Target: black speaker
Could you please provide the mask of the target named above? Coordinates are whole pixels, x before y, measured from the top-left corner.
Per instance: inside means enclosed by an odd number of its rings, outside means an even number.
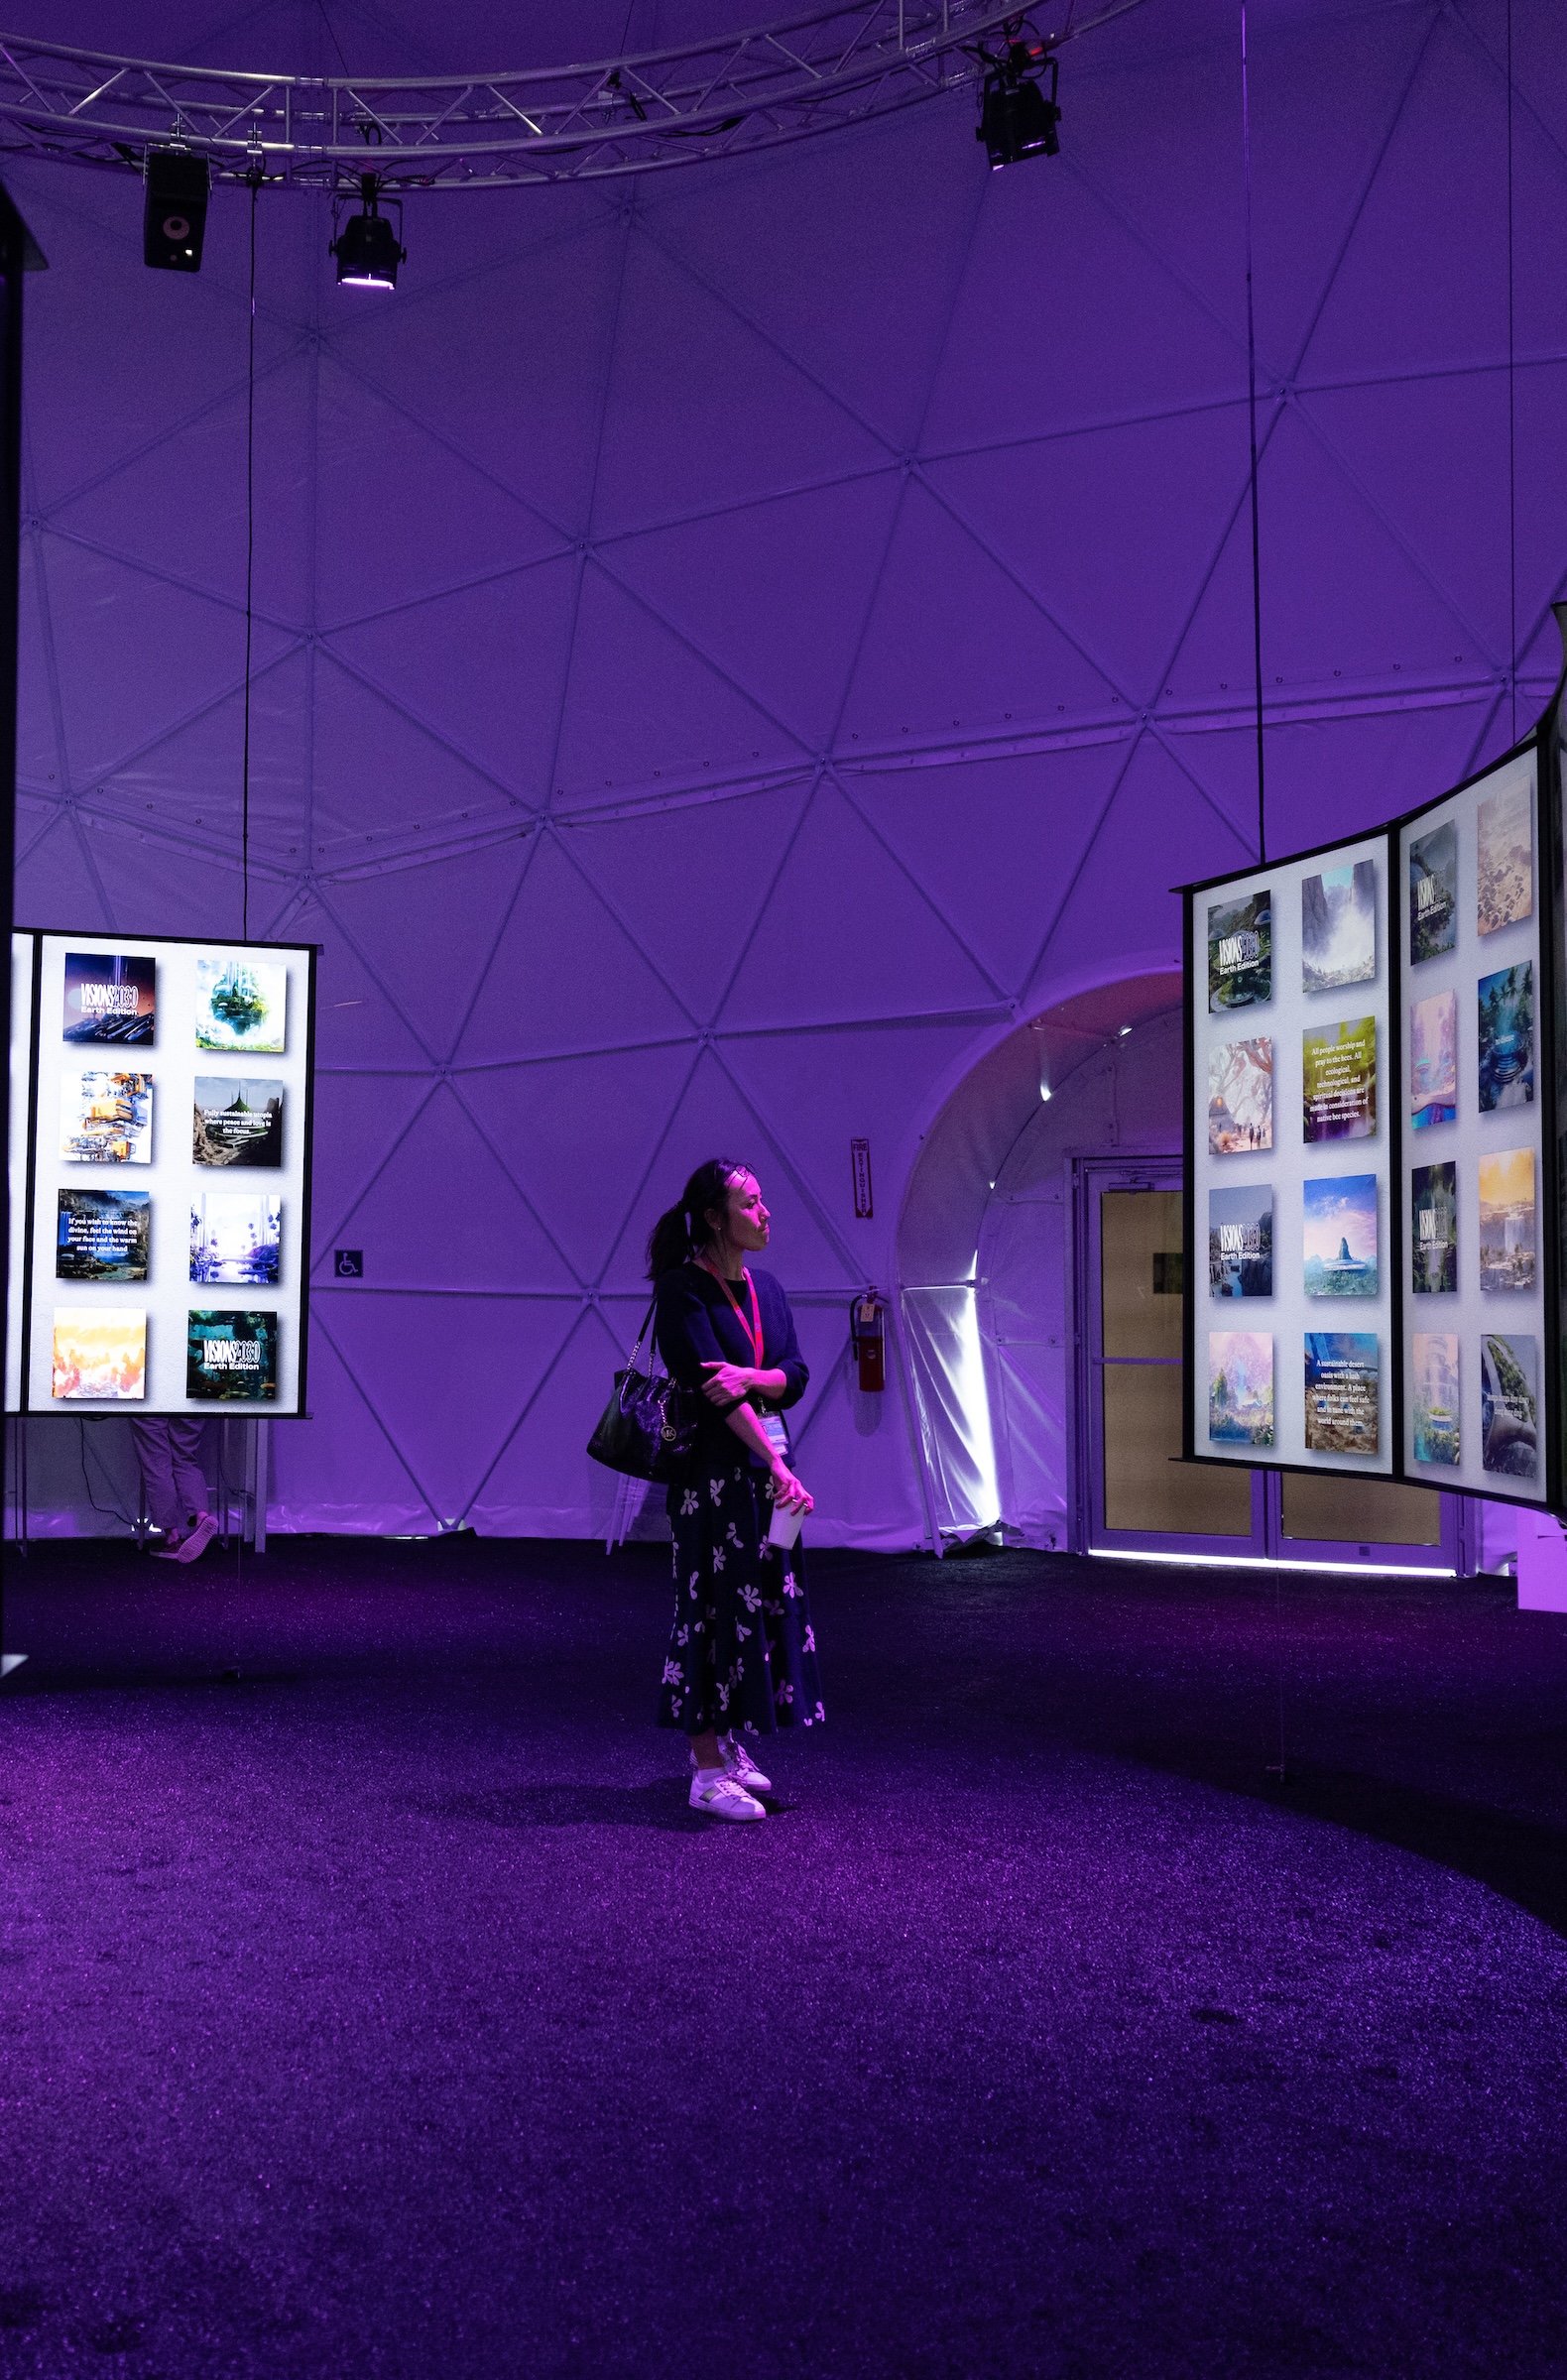
[[[153,150],[147,152],[144,214],[144,262],[149,268],[191,273],[199,272],[209,192],[208,161],[181,150]]]

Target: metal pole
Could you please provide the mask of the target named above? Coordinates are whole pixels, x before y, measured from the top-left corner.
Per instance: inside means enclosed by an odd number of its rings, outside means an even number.
[[[259,1418],[249,1424],[246,1436],[243,1511],[243,1536],[254,1552],[260,1554],[266,1551],[268,1491],[270,1465],[270,1420]]]

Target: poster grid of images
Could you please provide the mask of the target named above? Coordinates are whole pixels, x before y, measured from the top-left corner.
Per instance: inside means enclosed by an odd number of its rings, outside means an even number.
[[[1542,1484],[1541,1191],[1536,1106],[1542,1057],[1532,782],[1513,763],[1458,799],[1396,832],[1399,960],[1383,987],[1378,858],[1274,863],[1268,886],[1194,894],[1198,1094],[1206,1097],[1208,1130],[1196,1116],[1197,1223],[1207,1216],[1210,1309],[1245,1299],[1257,1325],[1246,1333],[1210,1328],[1195,1393],[1198,1443],[1227,1454],[1266,1447],[1268,1460],[1401,1463],[1387,1433],[1393,1346],[1402,1349],[1403,1461],[1518,1495]],[[1379,1145],[1386,1124],[1381,1071],[1384,1032],[1401,1032],[1406,1063],[1392,1142],[1405,1150],[1394,1208]],[[1392,1006],[1386,1019],[1370,985]],[[1301,1335],[1290,1326],[1305,1300]]]
[[[1407,832],[1408,1124],[1430,1139],[1431,1160],[1408,1168],[1406,1452],[1412,1464],[1493,1481],[1506,1493],[1544,1484],[1539,1456],[1538,1257],[1537,969],[1532,791],[1528,773],[1506,764],[1502,782],[1453,799],[1448,816]]]
[[[189,974],[160,1006],[160,974],[182,963],[167,946],[161,954],[62,950],[59,1126],[54,1145],[60,1176],[37,1195],[52,1200],[54,1302],[46,1326],[52,1402],[146,1404],[149,1393],[150,1332],[168,1325],[171,1250],[181,1248],[183,1394],[192,1404],[276,1404],[280,1377],[280,1315],[246,1300],[244,1291],[283,1285],[286,1151],[292,1091],[282,1073],[250,1070],[250,1058],[284,1058],[289,1050],[289,968],[282,960],[242,954],[187,957]],[[168,1178],[181,1169],[182,1108],[190,1100],[189,1188],[178,1242],[168,1216],[160,1240],[157,1213],[180,1196]],[[146,1299],[122,1304],[114,1293],[127,1284],[146,1285]],[[134,1188],[136,1172],[157,1165],[154,1188]]]
[[[1270,884],[1208,898],[1197,920],[1205,927],[1206,1026],[1198,1073],[1208,1112],[1202,1193],[1208,1230],[1208,1287],[1212,1305],[1245,1300],[1259,1318],[1254,1330],[1210,1330],[1206,1350],[1206,1437],[1213,1450],[1266,1449],[1287,1461],[1319,1451],[1306,1440],[1307,1420],[1322,1449],[1376,1460],[1386,1452],[1381,1416],[1382,1330],[1334,1331],[1330,1324],[1340,1300],[1346,1317],[1384,1307],[1390,1292],[1381,1245],[1386,1176],[1378,1166],[1385,1123],[1379,1078],[1386,1030],[1380,906],[1382,862],[1375,854],[1280,869]],[[1303,1421],[1298,1406],[1307,1349],[1315,1349],[1318,1407]],[[1292,1315],[1330,1325],[1292,1338]],[[1328,1342],[1353,1342],[1354,1368]],[[1370,1143],[1359,1167],[1345,1165],[1358,1143]],[[1277,1369],[1291,1344],[1299,1351],[1287,1372]],[[1290,1233],[1280,1246],[1280,1191]]]

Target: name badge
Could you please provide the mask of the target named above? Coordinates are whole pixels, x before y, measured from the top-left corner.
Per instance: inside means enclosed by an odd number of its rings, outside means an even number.
[[[775,1412],[765,1412],[758,1416],[763,1428],[776,1454],[786,1458],[788,1448],[787,1432],[782,1415]]]

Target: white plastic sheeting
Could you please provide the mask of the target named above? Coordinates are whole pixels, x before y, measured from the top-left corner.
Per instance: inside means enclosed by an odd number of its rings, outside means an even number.
[[[1011,1033],[969,1076],[929,1132],[911,1181],[900,1238],[904,1325],[931,1452],[939,1529],[957,1537],[1001,1522],[1029,1544],[1066,1543],[1070,1467],[1070,1227],[1066,1173],[1071,1156],[1113,1150],[1176,1153],[1180,1144],[1179,978],[1162,973],[1086,991]]]

